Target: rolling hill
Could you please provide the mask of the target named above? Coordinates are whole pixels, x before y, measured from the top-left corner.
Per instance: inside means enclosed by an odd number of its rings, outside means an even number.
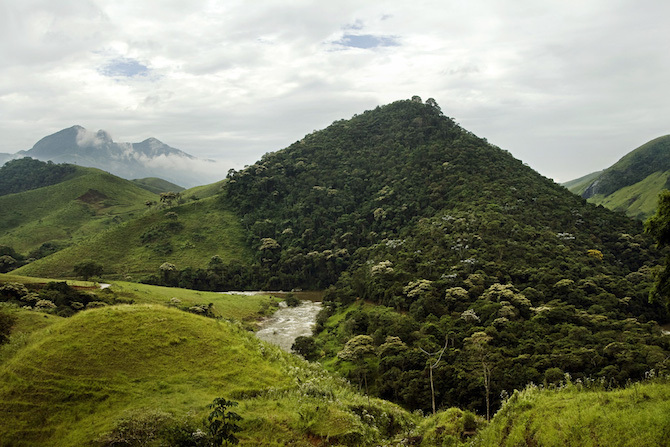
[[[435,397],[438,407],[460,406],[486,415],[489,398],[494,409],[502,392],[566,372],[576,377],[605,377],[621,383],[643,377],[645,371],[662,368],[669,353],[657,323],[669,320],[662,303],[648,303],[648,291],[661,258],[638,222],[589,203],[532,170],[506,152],[460,127],[432,102],[400,101],[334,123],[230,176],[222,198],[237,209],[255,252],[261,288],[328,287],[330,318],[320,318],[315,339],[316,359],[353,380],[359,380],[361,367],[337,357],[349,340],[362,335],[379,352],[393,340],[393,358],[370,360],[368,384],[377,395],[426,412],[432,407],[427,352],[437,352],[449,341],[439,368],[431,372],[440,385]],[[477,371],[477,355],[486,355],[490,382],[484,390],[482,373]],[[212,279],[226,285],[226,273]]]
[[[145,189],[156,194],[167,192],[179,192],[184,191],[185,188],[162,179],[154,177],[150,177],[146,178],[138,179],[133,179],[132,182]]]
[[[75,170],[58,183],[52,185],[11,194],[0,196],[0,207],[3,211],[0,217],[0,244],[9,245],[17,251],[28,255],[30,251],[39,249],[42,244],[49,243],[61,248],[126,220],[144,213],[147,201],[156,201],[158,196],[128,181],[94,168],[71,167]]]
[[[634,150],[610,167],[604,170],[564,184],[569,190],[583,197],[592,203],[620,212],[637,219],[644,220],[653,214],[658,204],[658,195],[662,189],[668,189],[668,180],[670,176],[670,134],[650,141]]]
[[[244,234],[237,217],[234,213],[222,208],[216,198],[211,197],[167,208],[156,208],[145,210],[134,219],[93,234],[87,239],[51,255],[26,265],[15,271],[18,274],[47,277],[73,277],[73,266],[84,258],[96,261],[104,265],[104,276],[111,278],[130,278],[137,280],[149,274],[158,272],[161,265],[166,262],[181,268],[189,267],[193,269],[206,267],[213,256],[218,255],[224,262],[248,262],[251,256],[244,242]]]
[[[174,445],[176,435],[193,440],[196,429],[207,430],[202,421],[209,412],[206,406],[219,396],[240,402],[234,411],[243,417],[238,435],[242,445],[285,445],[308,446],[326,442],[344,445],[377,445],[414,426],[415,417],[393,405],[376,399],[367,399],[324,371],[261,341],[232,324],[158,306],[124,305],[84,311],[33,333],[26,345],[0,367],[0,408],[4,417],[0,429],[0,439],[5,446],[57,445],[62,446],[113,445],[122,436],[131,437],[143,432],[145,438],[135,437],[137,443],[149,438],[147,434]]]

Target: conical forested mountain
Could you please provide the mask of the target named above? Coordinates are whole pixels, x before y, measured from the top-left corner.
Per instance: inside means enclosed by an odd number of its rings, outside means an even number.
[[[428,353],[448,347],[434,372],[437,407],[456,405],[486,411],[486,395],[494,408],[502,391],[522,387],[529,382],[557,382],[566,372],[581,380],[601,380],[613,384],[643,377],[648,370],[668,370],[669,345],[656,322],[668,320],[663,305],[648,303],[648,291],[659,257],[638,222],[589,203],[524,165],[521,161],[457,125],[432,102],[398,101],[340,122],[309,135],[280,152],[268,154],[241,172],[231,173],[221,201],[239,212],[258,262],[247,278],[260,288],[333,287],[327,291],[328,312],[319,321],[314,342],[302,345],[302,353],[369,385],[370,392],[414,408],[431,409]],[[245,274],[223,265],[209,278],[223,286]],[[342,352],[368,352],[356,361]]]
[[[639,269],[650,258],[646,252],[648,245],[639,235],[642,226],[624,217],[590,205],[548,179],[541,176],[507,153],[458,126],[454,121],[444,116],[434,102],[399,101],[342,121],[310,135],[279,152],[268,154],[246,170],[230,174],[224,201],[239,211],[252,243],[272,279],[268,287],[323,287],[335,282],[340,271],[358,263],[386,256],[396,257],[409,268],[408,278],[417,275],[436,281],[445,275],[485,269],[505,280],[513,278],[525,284],[544,261],[565,262],[560,274],[579,279],[582,262],[594,264],[587,250],[598,250],[603,256],[597,267],[622,274]]]

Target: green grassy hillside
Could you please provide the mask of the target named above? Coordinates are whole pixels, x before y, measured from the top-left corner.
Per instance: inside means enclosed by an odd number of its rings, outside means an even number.
[[[188,199],[190,198],[201,199],[213,196],[219,194],[222,190],[227,181],[226,178],[222,180],[211,184],[206,185],[193,187],[186,190],[182,192],[182,196]]]
[[[583,391],[581,385],[572,385],[560,390],[541,390],[536,387],[530,387],[521,392],[516,392],[496,415],[491,424],[481,433],[475,445],[483,447],[514,446],[581,446],[585,447],[606,446],[667,446],[670,439],[670,384],[664,383],[637,383],[620,390],[608,391],[599,390]]]
[[[590,197],[588,201],[597,205],[602,205],[607,208],[616,211],[622,212],[630,217],[641,220],[645,220],[654,214],[658,206],[658,196],[661,191],[667,187],[667,183],[670,176],[670,171],[659,171],[651,174],[639,182],[632,185],[623,187],[606,196],[599,194]]]
[[[160,178],[152,177],[147,177],[149,178],[135,179],[131,181],[144,189],[145,189],[153,193],[158,194],[165,192],[182,192],[185,188]]]
[[[411,416],[393,405],[374,399],[368,400],[321,370],[260,341],[234,325],[159,306],[130,306],[126,305],[84,311],[33,334],[28,344],[0,368],[0,410],[3,415],[0,438],[5,446],[25,446],[44,445],[77,446],[95,445],[94,440],[113,430],[124,417],[144,422],[156,412],[173,415],[176,425],[188,417],[195,424],[209,412],[205,406],[220,396],[239,401],[235,411],[243,417],[238,435],[242,445],[286,445],[307,446],[324,444],[379,445],[397,433],[406,431],[414,424]]]
[[[233,259],[245,260],[249,257],[238,218],[230,212],[223,209],[214,198],[195,201],[167,209],[159,209],[98,234],[81,243],[34,262],[16,270],[16,274],[50,277],[72,277],[74,265],[84,259],[91,259],[100,262],[104,267],[104,277],[121,278],[129,277],[136,279],[150,273],[156,273],[164,261],[180,267],[205,267],[213,255],[218,255],[227,262]]]
[[[591,184],[593,180],[597,178],[603,171],[597,171],[576,179],[563,183],[562,182],[562,186],[566,187],[572,192],[576,194],[581,195],[587,187]]]
[[[563,184],[572,192],[586,198],[590,202],[617,211],[623,212],[630,217],[643,220],[651,216],[655,210],[659,192],[668,187],[667,181],[670,174],[670,134],[650,141],[630,152],[616,163],[603,171],[580,178]]]
[[[155,201],[158,196],[127,181],[93,168],[78,168],[73,177],[54,185],[49,186],[0,197],[0,244],[12,246],[16,251],[25,254],[46,242],[52,242],[62,246],[71,244],[144,212],[146,201]]]

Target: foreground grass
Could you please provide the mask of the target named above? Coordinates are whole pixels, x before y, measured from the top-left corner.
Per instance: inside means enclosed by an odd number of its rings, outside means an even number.
[[[259,340],[236,325],[154,305],[123,305],[85,311],[57,322],[33,334],[29,343],[0,368],[0,412],[4,415],[0,428],[0,439],[5,446],[51,445],[72,446],[95,445],[95,440],[115,427],[119,420],[130,412],[158,410],[180,417],[188,415],[198,418],[207,414],[207,405],[216,397],[224,396],[241,402],[235,411],[243,417],[240,438],[242,445],[383,445],[415,426],[413,417],[396,406],[376,399],[368,399],[355,392],[345,383],[324,372],[318,365],[311,365]]]
[[[560,390],[542,390],[532,386],[521,392],[516,392],[496,415],[489,426],[481,432],[475,445],[482,446],[643,446],[667,446],[670,439],[670,384],[658,382],[632,384],[624,389],[610,391],[596,390],[582,390],[580,386],[572,385]]]

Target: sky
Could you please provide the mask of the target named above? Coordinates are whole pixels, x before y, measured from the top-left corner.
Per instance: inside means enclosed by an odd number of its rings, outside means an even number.
[[[416,95],[437,100],[444,114],[479,136],[508,151],[543,175],[561,183],[607,167],[630,151],[652,139],[670,133],[670,25],[670,3],[666,0],[366,0],[305,1],[121,0],[0,0],[0,152],[12,153],[31,148],[40,138],[76,124],[93,131],[104,128],[117,142],[138,142],[151,137],[198,157],[217,160],[224,172],[256,162],[264,153],[282,149],[311,132],[381,105]]]

